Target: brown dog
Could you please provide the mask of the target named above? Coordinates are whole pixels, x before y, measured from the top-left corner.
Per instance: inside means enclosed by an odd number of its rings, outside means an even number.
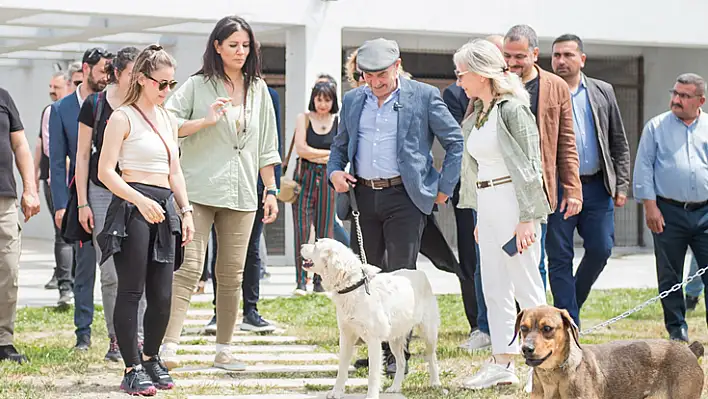
[[[655,398],[678,399],[700,399],[704,381],[704,373],[697,359],[703,355],[703,347],[698,341],[688,346],[674,341],[658,340],[618,341],[605,344],[580,346],[578,339],[578,329],[567,311],[548,306],[543,306],[523,311],[517,315],[516,334],[521,333],[522,352],[527,364],[533,368],[533,382],[532,399],[634,399]]]

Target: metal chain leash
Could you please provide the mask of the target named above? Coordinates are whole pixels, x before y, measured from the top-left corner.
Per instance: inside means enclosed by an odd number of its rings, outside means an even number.
[[[683,282],[675,284],[672,288],[661,293],[657,296],[652,298],[641,304],[621,314],[606,321],[581,332],[579,335],[585,335],[615,323],[643,309],[661,299],[665,298],[670,294],[679,290],[696,278],[701,276],[708,271],[708,266],[705,266],[697,271],[696,273],[687,277]]]
[[[359,219],[360,214],[358,210],[353,210],[352,215],[354,218],[355,226],[360,253],[360,258],[363,264],[368,264],[366,257],[364,249],[363,240]]]

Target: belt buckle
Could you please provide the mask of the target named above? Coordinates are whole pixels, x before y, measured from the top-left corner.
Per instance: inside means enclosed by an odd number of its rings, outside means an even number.
[[[371,188],[374,190],[382,190],[384,188],[383,186],[377,187],[376,182],[378,180],[371,180]]]

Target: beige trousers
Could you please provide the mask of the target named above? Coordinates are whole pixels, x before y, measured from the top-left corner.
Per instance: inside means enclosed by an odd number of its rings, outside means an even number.
[[[18,271],[20,255],[20,232],[21,228],[18,219],[17,199],[9,197],[0,197],[0,346],[11,345],[13,340],[18,288]]]
[[[217,331],[216,344],[230,344],[233,334],[240,302],[243,273],[249,240],[256,211],[250,212],[238,211],[193,203],[194,210],[193,215],[195,230],[194,240],[186,248],[184,261],[180,269],[174,273],[172,292],[171,315],[163,343],[178,343],[183,325],[192,295],[202,274],[209,234],[213,224],[215,228],[218,245],[215,272],[218,282],[216,297]]]

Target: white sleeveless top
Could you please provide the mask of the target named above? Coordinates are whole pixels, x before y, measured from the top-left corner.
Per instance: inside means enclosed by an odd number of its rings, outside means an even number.
[[[473,126],[468,138],[466,145],[467,152],[478,162],[478,181],[485,181],[499,178],[509,176],[509,172],[506,165],[500,148],[497,129],[498,125],[498,104],[491,109],[487,120],[479,130]]]
[[[132,170],[153,173],[170,174],[169,159],[165,146],[158,135],[145,120],[137,110],[131,106],[122,106],[116,109],[122,111],[127,115],[130,125],[130,131],[128,137],[123,141],[118,160],[120,170]],[[156,127],[169,147],[172,157],[179,153],[174,142],[173,131],[169,116],[164,109],[158,107]]]

